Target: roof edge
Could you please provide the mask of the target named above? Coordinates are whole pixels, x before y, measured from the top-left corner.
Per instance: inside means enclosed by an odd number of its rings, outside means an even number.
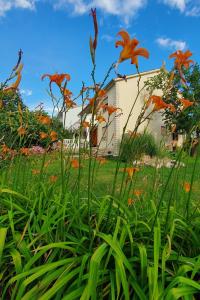
[[[143,76],[154,73],[158,73],[160,72],[160,68],[156,68],[158,69],[154,69],[147,71],[142,72],[138,74],[139,73],[128,75],[126,77],[127,81],[129,79],[136,78],[140,76]],[[120,77],[110,80],[110,82],[108,82],[108,83],[105,87],[105,88],[103,89],[108,90],[116,83],[114,82],[123,81],[125,80],[122,78],[118,78]]]

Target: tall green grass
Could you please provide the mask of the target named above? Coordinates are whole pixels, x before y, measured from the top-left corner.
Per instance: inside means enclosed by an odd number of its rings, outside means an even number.
[[[91,211],[90,220],[88,224],[88,215],[87,198],[77,197],[76,188],[65,180],[65,191],[64,195],[59,182],[49,183],[47,174],[39,175],[32,175],[30,170],[34,163],[43,165],[42,159],[21,157],[19,170],[19,161],[14,162],[10,170],[6,169],[2,172],[0,192],[1,202],[0,233],[1,299],[121,299],[195,299],[200,292],[200,258],[199,254],[200,246],[200,224],[198,199],[190,196],[184,192],[176,195],[176,186],[173,191],[165,186],[172,184],[177,172],[183,175],[183,170],[172,169],[166,176],[159,178],[163,181],[160,189],[166,193],[156,195],[156,191],[149,197],[136,201],[134,205],[127,207],[127,196],[111,198],[108,194],[99,198],[94,189],[91,199]],[[199,164],[199,160],[191,159],[188,168],[188,172],[195,183],[199,176],[195,171]],[[51,172],[62,174],[58,167],[56,155],[54,166],[50,167]],[[78,176],[78,172],[69,169],[74,182]],[[111,203],[109,221],[107,218]],[[184,214],[186,207],[188,214]],[[67,180],[67,175],[63,178]]]

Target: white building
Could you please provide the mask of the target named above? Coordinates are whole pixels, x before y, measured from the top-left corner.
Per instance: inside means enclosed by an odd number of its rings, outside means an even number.
[[[138,84],[139,74],[127,76],[125,80],[121,78],[117,78],[110,81],[104,89],[106,90],[106,96],[104,99],[104,104],[111,105],[122,109],[112,115],[110,119],[111,123],[107,129],[105,123],[98,124],[90,134],[90,141],[95,148],[99,144],[101,150],[106,154],[108,153],[117,154],[120,141],[123,133],[123,129],[126,123],[129,113],[138,93]],[[153,135],[158,144],[164,138],[166,143],[171,142],[171,137],[167,136],[162,118],[162,112],[155,112],[151,117],[151,119],[144,122],[138,127],[138,132],[141,133],[145,130]],[[144,101],[148,99],[148,95],[147,90],[143,89],[136,102],[131,116],[127,126],[126,131],[133,131],[135,128],[136,122],[143,106],[145,102]],[[140,90],[144,85],[145,81],[159,73],[160,69],[140,73]],[[73,116],[79,111],[79,118],[80,114],[87,117],[87,122],[90,118],[90,107],[88,106],[81,112],[80,110],[73,111]],[[108,115],[105,109],[102,113],[106,120],[108,120]],[[159,91],[157,91],[156,95],[159,95]],[[73,117],[69,118],[75,120]]]
[[[58,116],[60,120],[63,124],[63,127],[66,129],[72,130],[74,129],[78,129],[80,125],[80,120],[79,113],[81,112],[82,108],[82,106],[79,106],[75,107],[66,112],[60,112]]]

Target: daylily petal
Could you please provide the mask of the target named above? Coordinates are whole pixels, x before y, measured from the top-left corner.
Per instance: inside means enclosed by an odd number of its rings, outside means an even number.
[[[117,41],[115,44],[116,49],[119,45],[120,46],[124,47],[125,44],[124,41]]]
[[[134,51],[134,55],[138,55],[137,56],[139,55],[142,56],[146,58],[149,58],[149,52],[144,48],[138,48],[138,49]]]
[[[139,41],[138,40],[134,38],[134,39],[131,40],[130,45],[131,48],[135,49],[135,48],[139,43]]]
[[[128,33],[125,31],[123,30],[117,33],[119,34],[116,35],[120,35],[125,43],[129,42],[130,41],[130,37]]]

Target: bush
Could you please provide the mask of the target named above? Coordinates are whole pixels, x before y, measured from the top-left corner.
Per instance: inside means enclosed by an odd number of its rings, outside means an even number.
[[[13,149],[18,149],[23,146],[24,147],[38,146],[47,147],[51,142],[51,138],[40,139],[40,133],[43,132],[48,134],[52,131],[55,131],[57,133],[58,139],[72,137],[70,136],[74,133],[67,130],[63,130],[63,124],[59,119],[55,117],[51,119],[51,125],[47,126],[38,121],[38,116],[40,115],[49,116],[44,110],[38,111],[30,111],[24,104],[19,93],[18,92],[12,93],[14,92],[6,93],[0,90],[0,98],[1,102],[0,111],[0,144],[5,144],[9,147]],[[26,130],[26,134],[22,136],[19,136],[18,131],[21,125]]]
[[[124,138],[123,145],[122,144],[121,160],[124,161],[130,161],[138,159],[140,159],[143,154],[150,155],[151,157],[159,154],[159,150],[155,140],[153,136],[151,134],[147,133],[143,133],[133,137],[127,134]]]

